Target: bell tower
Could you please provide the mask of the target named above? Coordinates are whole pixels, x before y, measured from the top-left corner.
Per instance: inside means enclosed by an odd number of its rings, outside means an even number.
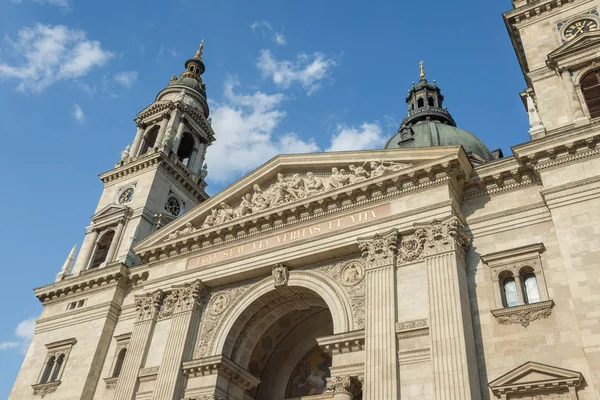
[[[136,257],[131,248],[135,243],[183,214],[208,198],[204,190],[206,186],[207,167],[204,162],[207,147],[215,141],[214,133],[210,125],[209,109],[206,97],[206,87],[201,77],[205,70],[202,58],[203,40],[195,55],[185,62],[185,70],[178,78],[174,75],[166,87],[158,93],[154,102],[137,114],[135,121],[137,129],[133,142],[125,148],[114,168],[100,175],[104,189],[90,224],[86,229],[86,234],[72,271],[69,271],[73,253],[57,277],[58,281],[71,274],[75,275],[87,270],[103,268],[114,263],[123,263],[129,266],[134,263]]]
[[[512,0],[513,10],[504,14],[504,19],[525,78],[527,85],[521,96],[529,117],[531,138],[535,139],[573,127],[585,125],[600,117],[600,54],[598,50],[600,42],[599,0]]]

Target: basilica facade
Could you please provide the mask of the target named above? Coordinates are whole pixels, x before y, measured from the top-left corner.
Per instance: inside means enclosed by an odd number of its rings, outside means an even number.
[[[408,114],[382,150],[279,155],[211,198],[205,192],[205,152],[218,137],[211,127],[203,75],[202,44],[179,77],[174,76],[152,104],[137,114],[135,137],[112,169],[99,175],[105,187],[77,256],[72,252],[53,282],[34,290],[44,309],[9,399],[204,400],[362,399],[367,400],[415,399],[592,400],[600,398],[600,154],[600,0],[511,0],[514,8],[503,15],[528,87],[520,94],[530,121],[530,141],[512,146],[512,156],[491,150],[476,136],[459,128],[444,104],[441,88],[427,80],[424,70],[407,95]]]

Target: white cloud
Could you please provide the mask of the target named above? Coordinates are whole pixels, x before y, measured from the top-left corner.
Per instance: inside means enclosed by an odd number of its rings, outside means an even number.
[[[69,1],[67,0],[33,0],[37,3],[42,4],[47,4],[58,7],[65,11],[69,10]]]
[[[57,81],[80,78],[86,75],[94,68],[104,65],[113,55],[110,51],[102,49],[100,42],[88,40],[85,32],[81,30],[73,30],[63,25],[54,26],[38,24],[32,27],[25,27],[20,30],[16,40],[7,39],[12,52],[16,56],[21,56],[26,59],[19,64],[10,64],[0,59],[0,78],[5,79],[13,78],[20,81],[16,90],[23,91],[40,92]]]
[[[240,84],[234,79],[229,79],[225,85],[223,102],[212,105],[213,128],[218,135],[218,140],[212,145],[207,153],[207,162],[209,166],[209,179],[215,182],[229,182],[254,168],[280,153],[301,153],[318,151],[319,149],[312,139],[307,141],[301,139],[294,133],[286,133],[278,137],[274,137],[274,130],[286,115],[285,111],[281,110],[281,104],[286,98],[281,94],[268,94],[258,91],[251,94],[240,94],[235,91]]]
[[[20,342],[16,341],[2,341],[4,342],[0,342],[0,350],[2,350],[11,349],[19,346]]]
[[[270,50],[262,49],[257,63],[257,67],[261,72],[264,78],[272,79],[278,87],[286,89],[296,81],[306,90],[307,95],[311,95],[320,88],[321,82],[330,77],[330,70],[337,64],[334,60],[319,52],[311,54],[299,54],[296,61],[291,61],[287,60],[277,61],[274,57]]]
[[[127,88],[130,88],[137,81],[138,77],[138,73],[135,71],[122,71],[115,74],[114,79],[117,83]]]
[[[276,32],[273,39],[275,42],[277,44],[281,46],[285,45],[287,44],[287,40],[283,34],[284,33]]]
[[[158,57],[163,56],[163,54],[167,53],[173,56],[173,57],[177,57],[178,54],[177,53],[175,49],[176,48],[165,48],[162,44],[158,52]]]
[[[341,124],[337,125],[335,132],[331,139],[331,146],[325,151],[334,151],[357,150],[380,148],[384,143],[386,139],[383,135],[381,126],[377,123],[370,123],[364,122],[358,127],[352,127]]]
[[[20,322],[15,329],[14,334],[17,340],[11,341],[6,341],[0,342],[0,350],[6,350],[15,348],[20,347],[22,352],[25,353],[34,335],[35,327],[35,322],[38,317],[31,317]]]
[[[282,46],[287,44],[287,40],[283,33],[283,32],[275,30],[269,21],[262,20],[260,21],[255,21],[250,27],[254,33],[263,37],[263,38],[270,37],[277,45]]]
[[[85,119],[85,115],[83,110],[81,106],[78,104],[74,104],[72,112],[73,113],[73,117],[79,124],[83,123]]]

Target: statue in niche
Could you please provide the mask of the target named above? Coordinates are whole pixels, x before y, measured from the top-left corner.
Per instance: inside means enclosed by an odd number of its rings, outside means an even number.
[[[207,167],[207,163],[204,163],[204,164],[199,174],[200,179],[203,181],[205,180],[208,174]]]
[[[287,286],[289,277],[289,271],[287,267],[282,264],[275,264],[272,268],[272,273],[274,280],[274,286],[276,287]]]
[[[306,173],[307,178],[305,184],[306,195],[309,196],[325,191],[325,188],[321,180],[317,178],[315,178],[313,173],[311,172]]]
[[[121,161],[124,162],[128,161],[130,157],[130,145],[127,145],[125,149],[121,152]]]

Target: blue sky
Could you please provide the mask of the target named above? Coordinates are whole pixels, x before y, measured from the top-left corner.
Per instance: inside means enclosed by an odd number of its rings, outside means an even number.
[[[208,151],[209,193],[214,193],[279,152],[377,148],[396,131],[406,111],[405,96],[412,81],[418,80],[418,62],[424,60],[428,79],[436,79],[445,96],[445,104],[460,127],[478,135],[491,149],[501,148],[509,154],[511,145],[527,141],[527,118],[518,94],[526,87],[500,13],[512,7],[509,0],[484,2],[475,0],[413,2],[395,1],[274,1],[182,0],[162,1],[4,0],[0,5],[0,115],[3,127],[0,161],[2,228],[0,232],[5,302],[0,330],[0,398],[6,398],[18,371],[31,335],[34,320],[42,310],[31,289],[51,282],[75,242],[79,245],[103,187],[96,175],[111,168],[135,134],[134,115],[149,104],[174,74],[182,73],[184,61],[193,55],[201,38],[206,38],[204,57],[207,70],[204,74],[217,141]]]

